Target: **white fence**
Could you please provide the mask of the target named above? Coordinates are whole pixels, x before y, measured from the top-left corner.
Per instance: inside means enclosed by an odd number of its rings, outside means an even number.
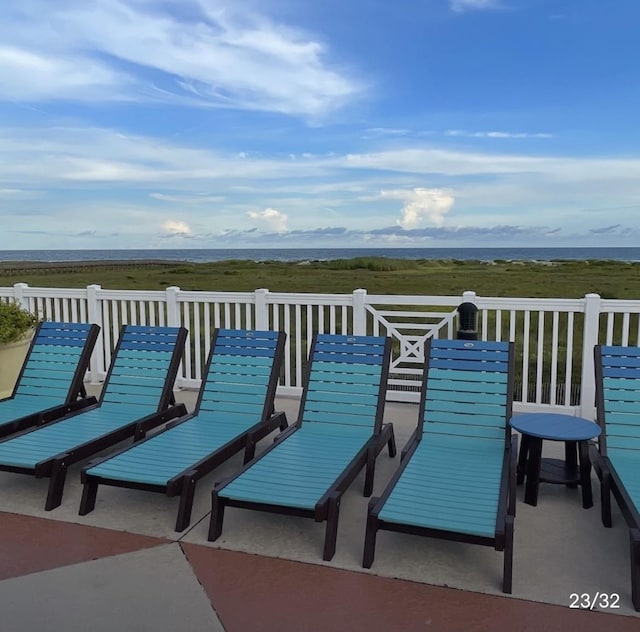
[[[163,291],[138,291],[106,290],[95,284],[82,289],[36,288],[21,283],[0,289],[0,300],[14,300],[45,319],[98,323],[101,327],[101,334],[90,364],[91,381],[104,379],[121,324],[184,325],[190,332],[179,380],[180,387],[198,387],[208,353],[213,329],[217,327],[285,330],[287,334],[285,358],[278,393],[296,395],[300,393],[307,354],[313,332],[386,335],[394,339],[388,398],[397,401],[417,401],[425,338],[455,338],[457,306],[463,302],[473,302],[478,308],[478,338],[485,340],[509,340],[515,343],[517,354],[515,409],[520,410],[554,410],[593,418],[594,409],[593,348],[596,343],[640,346],[640,301],[602,299],[594,293],[579,299],[543,299],[482,297],[467,291],[461,296],[418,296],[370,295],[363,288],[347,294],[274,293],[262,288],[251,292],[212,292],[184,291],[172,286]]]

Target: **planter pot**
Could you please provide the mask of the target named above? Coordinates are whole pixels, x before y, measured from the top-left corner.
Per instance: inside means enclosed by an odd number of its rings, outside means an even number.
[[[24,362],[33,334],[31,331],[27,336],[16,342],[0,345],[0,398],[8,397],[12,394],[21,368]]]

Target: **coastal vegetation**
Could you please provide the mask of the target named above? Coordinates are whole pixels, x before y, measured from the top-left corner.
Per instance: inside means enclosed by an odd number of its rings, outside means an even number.
[[[23,282],[35,287],[65,287],[76,288],[94,284],[110,289],[156,290],[175,285],[186,290],[228,291],[251,291],[261,287],[277,292],[347,293],[361,287],[374,294],[457,295],[468,289],[484,296],[579,298],[592,291],[605,298],[622,299],[636,299],[640,297],[640,264],[606,260],[560,260],[547,262],[402,259],[379,257],[359,257],[350,259],[293,262],[236,260],[209,263],[113,261],[66,263],[62,264],[0,262],[0,287]]]

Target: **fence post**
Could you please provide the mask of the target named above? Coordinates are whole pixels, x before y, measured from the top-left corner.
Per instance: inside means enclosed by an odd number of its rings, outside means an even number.
[[[462,295],[462,302],[467,302],[471,303],[476,304],[477,300],[477,295],[475,291],[464,291]]]
[[[24,283],[16,283],[13,285],[14,291],[14,300],[16,304],[20,307],[24,309],[29,309],[28,301],[25,301],[24,290],[28,288],[28,284]]]
[[[269,294],[269,290],[264,288],[254,290],[255,327],[258,330],[269,330],[269,323],[267,299],[267,295]]]
[[[179,327],[181,323],[178,299],[178,293],[180,292],[180,288],[176,286],[171,286],[166,288],[166,297],[167,319],[167,326]]]
[[[352,294],[352,316],[353,320],[352,325],[353,335],[366,335],[366,315],[365,302],[367,293],[367,289],[355,289]]]
[[[601,297],[595,293],[590,293],[585,295],[584,321],[580,397],[580,416],[591,419],[595,419],[595,391],[594,368],[594,357],[593,350],[599,339],[599,320],[601,309]]]
[[[100,374],[106,374],[104,350],[104,325],[98,297],[98,293],[101,289],[101,285],[93,284],[86,287],[87,295],[87,320],[89,324],[95,324],[99,325],[101,329],[99,334],[91,357],[89,366],[91,383],[99,383]]]

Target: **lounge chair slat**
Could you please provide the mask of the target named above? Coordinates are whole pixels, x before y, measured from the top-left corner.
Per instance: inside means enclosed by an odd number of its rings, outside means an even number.
[[[314,382],[314,387],[320,390],[329,391],[333,391],[333,385],[338,383],[339,379],[349,380],[352,391],[367,392],[359,387],[364,387],[374,385],[379,381],[380,375],[378,371],[378,377],[366,374],[344,373],[341,379],[336,373],[331,376],[327,374],[320,375],[320,376],[312,374],[310,379]],[[373,395],[371,392],[369,395]]]
[[[233,367],[237,367],[240,370],[253,370],[253,367],[262,367],[268,370],[272,367],[270,356],[231,355],[227,353],[222,353],[217,357],[215,365],[211,366],[210,369],[215,371],[222,372],[228,370],[233,370]],[[271,351],[271,359],[273,355],[274,350]]]
[[[343,392],[333,390],[319,391],[315,391],[307,395],[307,401],[311,405],[312,402],[320,403],[343,404],[361,404],[371,406],[371,392],[363,392],[359,389],[356,390],[352,388],[351,391]]]
[[[245,387],[245,392],[240,392],[236,390],[222,391],[223,390],[215,391],[207,389],[204,394],[208,402],[215,403],[219,402],[224,403],[255,405],[259,404],[261,408],[264,404],[264,394],[256,390],[251,391]],[[236,384],[230,386],[240,386]]]
[[[466,414],[483,416],[500,417],[504,415],[505,411],[505,406],[497,403],[489,403],[479,402],[474,405],[474,403],[451,400],[441,400],[437,399],[428,401],[425,411],[456,412],[460,414]]]
[[[501,349],[491,350],[484,350],[480,349],[474,350],[470,350],[455,348],[433,348],[432,357],[432,361],[441,360],[461,360],[465,362],[471,362],[475,361],[482,362],[497,362],[501,364],[505,363],[504,355]]]
[[[261,367],[251,371],[243,373],[234,371],[225,370],[224,367],[213,367],[210,372],[212,377],[217,382],[228,382],[237,383],[243,376],[253,384],[264,384],[270,375],[270,369],[267,367]]]
[[[609,364],[609,358],[612,357],[621,356],[631,358],[635,358],[640,357],[640,347],[618,346],[613,346],[601,345],[599,353],[603,359],[603,363],[605,366]]]
[[[467,371],[481,370],[481,371],[489,373],[506,371],[507,363],[491,362],[481,362],[458,360],[440,360],[436,359],[432,361],[434,368],[439,368],[444,370]]]
[[[640,400],[640,396],[637,391],[614,391],[610,389],[606,390],[607,396],[607,401],[606,408],[609,410],[615,410],[616,408],[625,407],[624,409],[637,411]]]
[[[640,368],[634,366],[634,367],[623,368],[621,367],[607,367],[603,368],[603,376],[606,378],[620,379],[631,380],[636,380],[640,378]]]
[[[435,368],[430,368],[429,373],[429,382],[436,380],[442,380],[444,384],[449,383],[461,382],[465,390],[468,388],[476,388],[475,383],[503,385],[507,383],[508,375],[501,371],[496,372],[465,370],[441,369]],[[492,392],[500,392],[498,391],[489,391]]]
[[[350,362],[356,362],[363,356],[370,356],[377,359],[375,363],[379,363],[380,351],[384,346],[384,344],[352,344],[340,342],[333,343],[331,342],[319,342],[316,346],[316,353],[321,354],[317,357],[323,358],[326,353],[335,354],[336,360]]]
[[[439,422],[428,422],[423,425],[425,435],[434,433],[443,434],[454,436],[483,438],[492,439],[500,439],[504,440],[505,433],[504,428],[497,426],[491,426],[471,425],[455,424]]]
[[[618,434],[613,434],[607,438],[607,444],[608,448],[613,449],[617,448],[635,451],[640,450],[640,437],[630,437]]]
[[[321,380],[331,376],[337,381],[339,377],[347,380],[346,375],[380,376],[380,363],[373,363],[369,364],[361,363],[343,363],[336,361],[324,361],[316,356],[312,368],[311,378]]]
[[[610,411],[606,411],[607,415],[607,427],[609,428],[613,426],[620,425],[637,425],[637,413],[631,412]]]
[[[499,404],[504,405],[499,393],[489,392],[485,389],[480,392],[471,391],[464,392],[454,389],[449,389],[445,390],[440,388],[438,384],[430,384],[428,387],[428,395],[429,399],[454,402]]]
[[[304,414],[303,421],[311,423],[321,423],[333,426],[345,425],[364,426],[372,427],[372,421],[370,416],[353,414],[342,412],[335,419],[328,419],[328,413],[324,411],[313,411],[306,410]]]
[[[441,349],[454,349],[458,350],[463,349],[471,351],[478,347],[478,341],[467,341],[453,340],[439,339],[433,341],[432,347],[435,353],[439,353]],[[480,341],[481,348],[485,350],[497,350],[504,351],[504,342],[496,341]]]
[[[637,372],[640,367],[640,356],[611,356],[606,359],[606,368],[623,368],[632,374]]]

